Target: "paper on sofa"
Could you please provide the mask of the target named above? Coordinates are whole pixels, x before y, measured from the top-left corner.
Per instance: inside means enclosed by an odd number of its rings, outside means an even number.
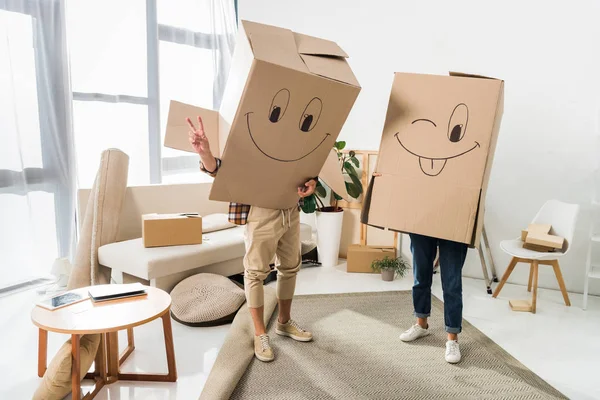
[[[503,110],[504,82],[501,80],[453,72],[448,76],[396,73],[392,87],[376,169],[382,176],[371,179],[364,203],[362,218],[363,223],[402,232],[420,234],[465,243],[474,246],[478,245],[483,222],[484,202]]]
[[[275,209],[292,208],[297,202],[297,188],[309,178],[319,174],[360,91],[360,86],[346,60],[347,54],[334,42],[297,33],[290,30],[242,20],[228,80],[219,112],[202,109],[177,102],[171,103],[164,146],[191,152],[185,118],[199,115],[203,117],[213,152],[222,158],[223,164],[212,186],[210,199],[248,204]],[[345,184],[343,189],[333,189],[345,194]]]

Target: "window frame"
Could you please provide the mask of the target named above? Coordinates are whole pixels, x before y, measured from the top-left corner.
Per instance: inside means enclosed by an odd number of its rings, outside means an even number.
[[[215,40],[213,35],[158,23],[157,0],[146,0],[147,86],[147,97],[72,91],[72,97],[74,101],[96,101],[116,103],[125,103],[147,105],[148,123],[148,132],[149,170],[150,184],[162,184],[163,171],[169,172],[186,171],[198,166],[197,156],[162,157],[161,123],[160,118],[160,76],[159,65],[160,61],[159,46],[161,41],[190,46],[202,49],[216,50],[220,40]],[[213,105],[219,106],[222,95],[213,90]],[[222,79],[227,71],[218,70],[214,80]],[[194,37],[194,43],[190,44],[185,41],[186,37]],[[237,20],[237,0],[233,1]]]

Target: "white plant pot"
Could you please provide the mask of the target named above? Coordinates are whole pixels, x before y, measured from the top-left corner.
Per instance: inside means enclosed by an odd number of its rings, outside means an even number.
[[[315,213],[307,214],[301,211],[300,216],[300,222],[307,225],[311,226],[312,232],[316,232],[316,218]]]
[[[319,262],[325,267],[332,267],[338,265],[340,243],[341,239],[343,218],[343,210],[338,212],[316,212],[317,238],[317,247]]]

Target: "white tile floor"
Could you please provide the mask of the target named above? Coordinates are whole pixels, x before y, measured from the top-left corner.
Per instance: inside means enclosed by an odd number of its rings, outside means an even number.
[[[581,309],[581,295],[571,295],[572,307],[565,307],[559,292],[543,289],[539,291],[537,314],[511,312],[508,305],[508,298],[527,298],[526,288],[507,284],[499,299],[492,299],[486,292],[482,280],[464,279],[464,317],[533,371],[572,399],[600,399],[600,298],[591,296],[587,312]],[[174,335],[179,378],[176,384],[119,382],[106,386],[96,398],[100,400],[160,399],[187,400],[198,398],[229,327],[192,328],[173,322]],[[0,341],[1,345],[0,370],[0,399],[29,399],[40,381],[36,376],[37,356],[37,331],[30,321],[29,315],[32,305],[38,296],[33,290],[0,299]],[[297,294],[406,290],[411,288],[411,276],[391,283],[381,281],[378,275],[345,273],[345,263],[333,268],[315,267],[301,270],[297,285]],[[158,320],[136,329],[136,350],[124,365],[124,369],[154,372],[166,371],[161,327]],[[49,334],[49,359],[67,337],[63,335]],[[441,296],[439,275],[435,275],[434,294]]]

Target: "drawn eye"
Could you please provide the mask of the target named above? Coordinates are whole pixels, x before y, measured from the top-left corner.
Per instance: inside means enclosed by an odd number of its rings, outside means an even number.
[[[287,109],[289,103],[290,97],[290,93],[288,89],[282,89],[277,92],[272,101],[269,111],[269,120],[273,123],[280,121],[283,117]]]
[[[456,106],[450,118],[448,128],[448,137],[451,142],[455,143],[460,141],[465,135],[467,127],[468,119],[468,108],[465,103],[461,103]]]
[[[300,130],[307,132],[311,131],[317,124],[321,114],[322,108],[322,102],[319,98],[315,97],[309,102],[304,111],[301,117],[299,125]]]

